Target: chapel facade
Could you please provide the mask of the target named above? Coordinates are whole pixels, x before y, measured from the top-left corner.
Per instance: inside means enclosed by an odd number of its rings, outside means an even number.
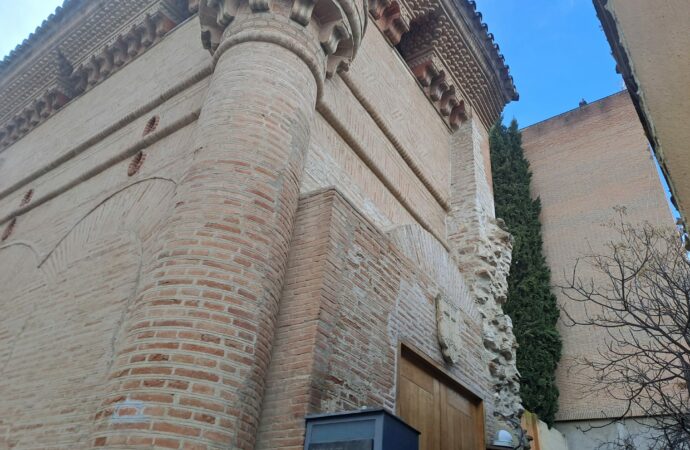
[[[303,449],[306,415],[380,407],[393,412],[421,432],[420,449],[485,449],[498,428],[517,429],[521,412],[512,325],[502,311],[512,240],[494,215],[487,130],[517,93],[498,48],[471,0],[262,0],[68,0],[0,65],[0,448],[48,448]]]

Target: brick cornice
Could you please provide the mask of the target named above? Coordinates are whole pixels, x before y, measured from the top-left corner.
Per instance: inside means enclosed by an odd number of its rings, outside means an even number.
[[[487,129],[497,119],[506,103],[518,99],[518,95],[500,50],[478,12],[474,1],[462,0],[373,0],[368,7],[375,23],[392,44],[397,47],[429,97],[451,128],[455,129],[466,116],[475,112]]]
[[[52,115],[73,98],[92,88],[156,43],[173,27],[198,9],[199,0],[122,0],[115,2],[104,0],[68,0],[26,40],[0,63],[0,151],[15,142]],[[374,22],[392,44],[397,46],[423,89],[452,130],[469,115],[476,114],[487,128],[499,117],[505,104],[518,96],[502,56],[473,2],[468,0],[369,0],[368,11]],[[332,48],[332,37],[344,29],[328,23],[330,31],[322,40],[324,50],[329,56],[329,73],[346,68],[361,40],[362,31],[348,25],[348,35],[340,37],[351,42],[351,50],[346,52],[348,45]],[[358,16],[363,3],[358,0],[344,0],[344,14],[352,19]],[[296,9],[292,20],[299,20],[301,9],[312,4],[306,0],[295,0]],[[251,0],[251,7],[260,11],[266,4],[261,0]],[[213,47],[213,38],[206,26],[209,47]],[[334,0],[321,0],[313,3],[331,4]]]
[[[0,151],[19,139],[48,118],[73,98],[83,93],[102,81],[131,61],[157,42],[189,13],[178,0],[123,0],[116,2],[104,0],[83,1],[79,0],[69,0],[0,64],[0,127]]]

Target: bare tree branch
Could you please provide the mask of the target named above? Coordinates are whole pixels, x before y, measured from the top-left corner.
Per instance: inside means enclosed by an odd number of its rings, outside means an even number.
[[[561,290],[568,302],[561,310],[565,326],[599,327],[606,330],[606,338],[594,356],[578,358],[575,363],[581,374],[589,374],[587,382],[582,384],[592,395],[607,395],[611,398],[625,402],[624,414],[611,418],[607,424],[631,417],[647,417],[643,424],[650,428],[650,450],[690,450],[690,261],[676,230],[655,227],[647,223],[638,227],[626,223],[625,210],[619,207],[617,219],[607,226],[618,232],[618,240],[609,242],[600,254],[590,249],[590,254],[576,261]],[[600,448],[634,448],[628,438],[605,444]],[[594,273],[594,277],[582,276],[583,271]]]

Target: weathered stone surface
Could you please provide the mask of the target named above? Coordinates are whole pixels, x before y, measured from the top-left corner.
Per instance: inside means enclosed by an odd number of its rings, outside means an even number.
[[[517,345],[513,334],[511,318],[503,313],[502,307],[507,297],[507,278],[510,269],[512,241],[510,234],[504,230],[502,220],[494,218],[493,200],[485,172],[482,132],[474,120],[467,120],[452,137],[452,187],[451,212],[448,223],[448,229],[451,253],[466,279],[469,290],[481,313],[483,324],[483,342],[488,354],[488,362],[494,387],[495,415],[521,435],[520,416],[524,410],[519,395],[519,374],[517,370],[515,354]]]

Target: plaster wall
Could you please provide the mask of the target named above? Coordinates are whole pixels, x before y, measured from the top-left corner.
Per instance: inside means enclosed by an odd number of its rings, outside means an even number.
[[[606,2],[598,1],[607,14],[611,14],[613,29],[607,31],[617,34],[615,41],[609,36],[612,47],[623,52],[628,61],[619,61],[620,66],[629,67],[632,84],[636,84],[639,98],[640,111],[649,126],[650,139],[655,139],[659,161],[665,168],[679,208],[686,219],[690,202],[690,164],[687,157],[687,143],[690,139],[690,131],[686,125],[690,102],[690,95],[687,88],[690,83],[690,57],[687,50],[690,46],[690,34],[686,25],[690,20],[690,8],[685,0],[670,0],[658,4],[641,0],[610,0]]]
[[[556,428],[550,428],[543,422],[539,420],[538,428],[540,444],[540,448],[546,450],[570,450],[567,441],[562,433]]]
[[[555,429],[559,431],[566,437],[567,445],[567,450],[588,450],[595,449],[608,443],[623,443],[627,440],[636,448],[642,449],[649,448],[653,443],[649,437],[649,428],[644,424],[649,420],[643,418],[635,420],[629,420],[610,424],[603,420],[581,421],[566,421],[560,422],[555,425]]]

